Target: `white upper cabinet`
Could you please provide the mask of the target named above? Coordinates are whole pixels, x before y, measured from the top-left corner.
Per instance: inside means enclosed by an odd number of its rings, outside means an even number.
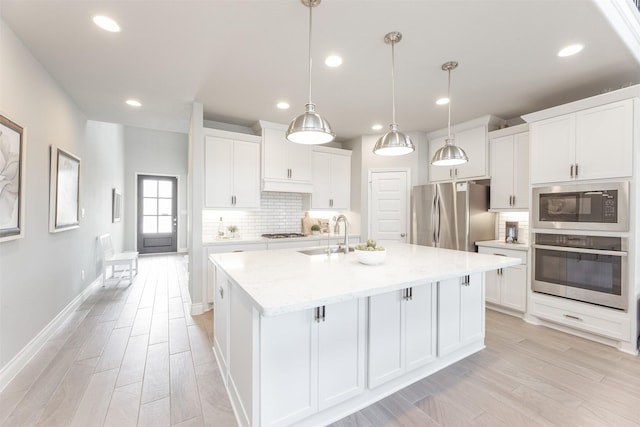
[[[628,99],[537,121],[530,122],[531,152],[531,184],[628,177],[632,176],[633,136],[633,120],[634,100]]]
[[[495,210],[527,210],[529,203],[529,139],[528,126],[527,124],[490,132],[490,156],[491,186],[490,209]]]
[[[205,208],[214,208],[256,209],[260,208],[260,138],[250,135],[237,134],[223,131],[209,131],[205,138]]]
[[[312,168],[313,178],[313,191],[311,197],[311,209],[349,210],[350,206],[351,158],[351,151],[328,147],[314,147],[312,154],[313,164]]]
[[[429,146],[429,182],[456,181],[483,178],[488,178],[489,174],[488,165],[488,132],[495,129],[505,121],[493,116],[486,116],[469,122],[462,123],[452,127],[452,135],[456,145],[463,149],[469,158],[469,162],[456,166],[433,166],[430,162],[437,150],[443,146],[447,137],[447,129],[442,129],[428,134]]]
[[[287,140],[285,135],[287,126],[268,122],[260,121],[258,129],[262,131],[262,191],[271,191],[307,193],[313,192],[312,171],[312,147],[308,145],[296,144]]]

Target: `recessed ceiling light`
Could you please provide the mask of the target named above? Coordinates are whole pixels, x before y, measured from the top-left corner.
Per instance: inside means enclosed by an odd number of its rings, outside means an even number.
[[[118,23],[112,19],[108,17],[100,15],[93,16],[93,22],[99,27],[107,31],[112,32],[120,32],[121,29]]]
[[[449,98],[445,97],[441,98],[439,98],[436,102],[437,105],[445,105],[449,103]]]
[[[379,124],[375,124],[370,128],[373,130],[378,131],[376,130],[380,130],[384,127],[383,126]]]
[[[141,107],[142,105],[139,101],[132,99],[128,99],[130,100],[126,100],[126,104],[133,107]]]
[[[277,104],[277,108],[280,109],[289,109],[290,107],[290,105],[286,102],[278,102]]]
[[[584,46],[585,45],[579,44],[574,44],[565,47],[559,51],[557,55],[560,57],[566,57],[574,55],[578,53],[583,50]]]
[[[338,67],[343,63],[343,59],[340,56],[336,55],[329,55],[325,60],[325,64],[329,67]]]

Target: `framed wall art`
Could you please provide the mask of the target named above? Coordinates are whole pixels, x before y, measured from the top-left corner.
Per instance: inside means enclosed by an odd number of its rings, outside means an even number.
[[[122,206],[122,195],[116,188],[112,188],[112,223],[121,222]]]
[[[49,231],[53,233],[72,229],[80,227],[79,220],[80,206],[79,202],[80,188],[80,158],[55,146],[51,146],[50,209],[50,223]]]
[[[0,114],[0,242],[21,238],[24,234],[24,188],[25,144],[24,131],[22,127],[4,116]]]

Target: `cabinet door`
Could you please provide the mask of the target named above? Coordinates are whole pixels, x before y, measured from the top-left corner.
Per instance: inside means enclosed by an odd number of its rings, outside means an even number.
[[[426,284],[411,288],[411,299],[404,301],[403,307],[405,311],[405,363],[406,371],[408,371],[428,363],[434,359],[436,352],[435,331],[437,308],[435,304],[435,299],[433,295],[433,284]]]
[[[329,305],[325,307],[323,320],[317,324],[318,328],[318,389],[319,411],[327,408],[361,393],[365,386],[365,299],[358,299]]]
[[[531,123],[530,127],[531,149],[531,183],[535,184],[568,181],[572,179],[570,171],[571,165],[575,163],[575,114],[569,114]]]
[[[528,209],[529,205],[529,132],[513,135],[514,154],[513,165],[513,194],[515,199],[513,208],[520,209]]]
[[[313,178],[312,175],[312,146],[293,143],[285,139],[288,156],[288,167],[291,171],[290,176],[290,180],[300,182],[311,183]]]
[[[501,282],[501,302],[503,306],[522,312],[526,312],[527,288],[527,271],[526,264],[502,269]],[[488,282],[488,274],[487,276],[487,301],[489,301],[488,296],[488,291],[489,287]]]
[[[402,348],[403,344],[403,318],[402,313],[403,291],[395,291],[369,297],[369,361],[368,382],[370,389],[402,374],[403,368]]]
[[[232,199],[232,184],[233,146],[234,142],[232,140],[216,137],[207,136],[205,139],[205,207],[210,208],[231,207]]]
[[[442,137],[429,141],[429,156],[428,160],[429,174],[429,181],[432,182],[448,181],[453,179],[452,170],[451,166],[435,166],[430,163],[437,150],[444,146],[446,138]]]
[[[462,340],[461,333],[461,295],[462,286],[459,277],[438,282],[438,345],[438,356],[442,357],[451,353],[459,347]]]
[[[234,141],[233,184],[233,194],[235,198],[234,208],[260,208],[260,177],[259,173],[260,165],[260,148],[259,144],[241,141]]]
[[[461,319],[461,344],[464,345],[473,341],[484,338],[484,298],[483,273],[477,273],[469,276],[469,283],[466,285],[461,285],[460,315]]]
[[[332,155],[324,152],[314,152],[312,153],[313,163],[312,169],[313,177],[313,192],[311,198],[311,208],[316,209],[330,209],[331,189],[331,171]]]
[[[576,116],[576,163],[579,169],[577,178],[581,180],[592,179],[601,179],[619,177],[630,177],[632,173],[633,143],[633,100],[629,99],[578,112]]]
[[[276,316],[261,317],[260,332],[261,336],[260,369],[260,406],[262,426],[286,426],[317,412],[317,397],[318,381],[317,370],[318,352],[317,327],[314,318],[314,310],[304,310]]]
[[[214,269],[213,273],[215,276],[214,282],[215,291],[213,319],[214,335],[214,352],[221,369],[221,375],[225,384],[227,384],[228,378],[228,366],[229,348],[228,344],[229,330],[229,293],[228,280],[224,274],[217,269]]]
[[[512,208],[511,203],[514,192],[514,161],[516,158],[514,151],[514,136],[510,135],[493,139],[491,142],[491,170],[490,205],[491,209],[508,209]],[[528,162],[528,155],[526,159]]]
[[[488,176],[487,163],[487,131],[484,125],[455,133],[455,143],[465,151],[469,160],[468,162],[458,166],[454,166],[454,177],[458,180]]]
[[[486,302],[488,302],[499,305],[501,304],[501,282],[498,270],[493,270],[485,273],[485,286],[486,284],[485,298]]]
[[[331,172],[330,176],[331,196],[331,208],[335,210],[350,210],[350,194],[351,172],[351,157],[346,155],[334,154],[331,158]]]
[[[289,158],[287,150],[291,144],[286,139],[284,130],[268,128],[263,128],[263,148],[264,152],[263,173],[263,177],[268,179],[283,180],[289,179]]]

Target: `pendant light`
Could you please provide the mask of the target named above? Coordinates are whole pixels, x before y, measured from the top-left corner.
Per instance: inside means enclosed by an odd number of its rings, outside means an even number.
[[[448,137],[446,138],[445,145],[438,150],[431,161],[432,165],[441,166],[448,166],[459,165],[467,162],[468,158],[463,149],[455,145],[454,139],[451,135],[451,71],[458,67],[458,63],[454,61],[443,63],[442,70],[448,72]]]
[[[302,3],[309,8],[309,44],[308,48],[309,54],[309,101],[305,106],[307,111],[293,119],[286,132],[286,138],[292,142],[302,144],[322,144],[330,142],[334,140],[335,136],[331,128],[330,124],[315,111],[316,106],[311,99],[311,80],[312,58],[311,54],[312,14],[313,8],[319,5],[322,0],[301,0]]]
[[[398,131],[398,127],[395,116],[395,81],[394,70],[395,66],[394,49],[394,45],[402,40],[402,36],[400,32],[391,32],[386,34],[384,40],[386,44],[391,44],[392,60],[392,112],[392,122],[389,127],[390,130],[376,142],[373,152],[378,155],[389,156],[394,156],[408,154],[415,150],[414,145],[409,137]]]

